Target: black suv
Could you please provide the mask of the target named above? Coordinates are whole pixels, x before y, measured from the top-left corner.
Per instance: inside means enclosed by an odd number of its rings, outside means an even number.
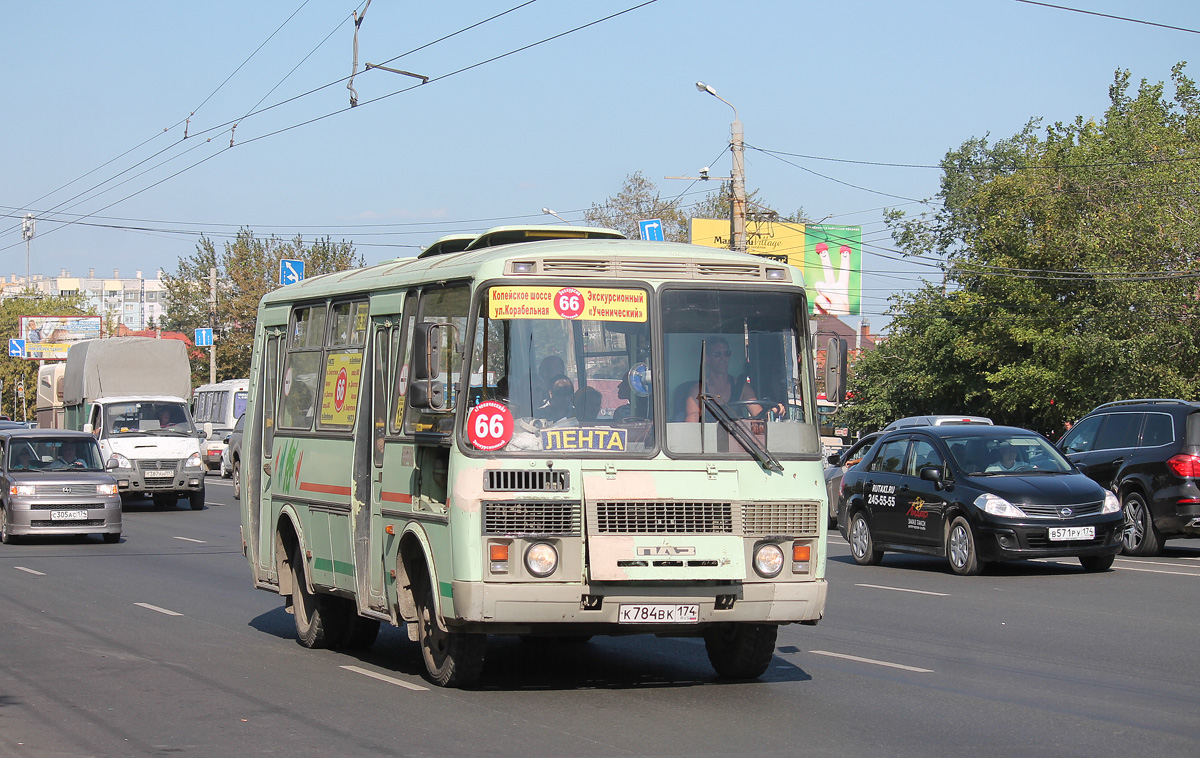
[[[1125,528],[1123,539],[1123,553],[1144,556],[1157,554],[1168,537],[1200,536],[1200,487],[1196,484],[1200,473],[1200,403],[1173,399],[1143,399],[1113,402],[1099,406],[1079,421],[1058,443],[1060,450],[1074,463],[1081,464],[1088,476],[1117,494],[1124,508]]]

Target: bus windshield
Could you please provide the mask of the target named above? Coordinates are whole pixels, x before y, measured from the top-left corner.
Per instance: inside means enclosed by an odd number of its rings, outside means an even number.
[[[750,454],[767,464],[764,452],[773,456],[811,455],[820,452],[803,323],[805,303],[800,293],[671,288],[662,293],[667,413],[667,450],[673,453],[742,457]]]
[[[494,286],[488,290],[483,298],[485,311],[478,321],[471,381],[473,405],[484,399],[505,404],[512,416],[511,438],[498,437],[496,448],[481,442],[481,435],[473,435],[468,413],[466,436],[477,448],[510,452],[551,452],[565,454],[643,454],[654,449],[654,411],[650,388],[653,373],[648,292],[640,288]]]

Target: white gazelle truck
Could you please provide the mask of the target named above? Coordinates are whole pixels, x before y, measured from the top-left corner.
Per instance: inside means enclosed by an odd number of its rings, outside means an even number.
[[[200,443],[205,433],[196,429],[188,408],[191,394],[190,368],[185,343],[171,339],[124,337],[82,341],[69,347],[65,368],[63,387],[64,427],[92,432],[98,439],[105,460],[116,464],[109,471],[116,477],[122,498],[151,497],[157,506],[175,506],[181,496],[187,498],[192,509],[203,510],[205,499],[205,476]]]

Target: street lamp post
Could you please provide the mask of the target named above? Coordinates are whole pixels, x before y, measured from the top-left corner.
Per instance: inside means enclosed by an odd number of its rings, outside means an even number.
[[[541,209],[543,214],[550,215],[569,225],[571,223],[562,217],[558,213],[548,208],[544,207]]]
[[[717,94],[714,88],[702,82],[695,82],[697,90],[708,93],[733,109],[734,119],[731,125],[732,188],[733,196],[731,204],[731,249],[738,252],[747,252],[746,215],[746,201],[744,163],[744,141],[743,128],[736,107]]]

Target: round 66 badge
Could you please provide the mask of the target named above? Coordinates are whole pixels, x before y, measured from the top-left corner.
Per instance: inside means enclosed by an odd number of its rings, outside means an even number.
[[[580,316],[584,309],[584,296],[578,289],[571,287],[566,287],[559,290],[554,297],[554,306],[559,316],[566,319],[574,319]]]
[[[474,448],[486,451],[498,450],[506,446],[512,438],[514,429],[514,419],[508,408],[501,403],[494,401],[485,401],[472,408],[467,421],[468,438]]]

